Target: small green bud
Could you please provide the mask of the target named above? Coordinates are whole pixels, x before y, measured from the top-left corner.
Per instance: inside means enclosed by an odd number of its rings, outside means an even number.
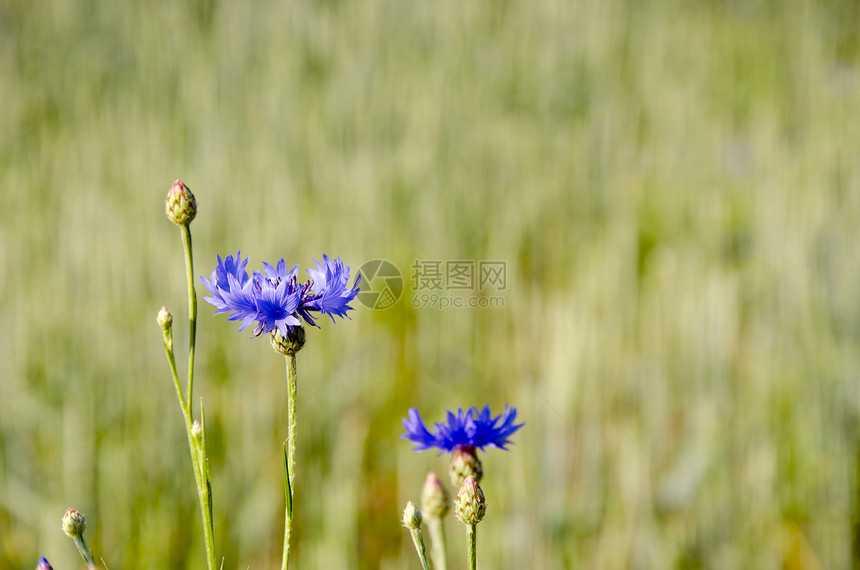
[[[288,328],[288,334],[286,340],[277,329],[272,332],[270,339],[271,345],[274,350],[284,355],[295,355],[304,346],[306,339],[306,334],[303,326],[292,326]]]
[[[162,330],[163,341],[169,351],[173,351],[172,322],[172,315],[163,305],[157,316],[157,322]]]
[[[162,330],[166,330],[171,328],[173,320],[171,314],[164,305],[158,312],[157,321]]]
[[[459,489],[467,477],[473,476],[478,483],[482,479],[483,473],[482,465],[478,457],[475,447],[471,446],[458,446],[453,451],[449,468],[449,475],[453,485]]]
[[[197,202],[190,190],[181,180],[177,179],[171,187],[167,195],[165,206],[167,216],[171,221],[180,226],[186,226],[190,224],[196,216],[197,212]]]
[[[422,521],[422,516],[419,510],[415,506],[413,502],[409,501],[404,510],[402,518],[403,526],[411,530],[416,530],[420,529]]]
[[[194,420],[191,430],[191,434],[198,447],[202,447],[203,435],[203,431],[201,423],[197,420]]]
[[[449,498],[447,492],[435,473],[429,472],[426,476],[421,498],[422,510],[427,516],[441,519],[449,512]]]
[[[474,477],[470,476],[465,479],[459,491],[456,501],[457,517],[465,524],[470,525],[474,525],[480,522],[484,517],[486,510],[486,504],[483,492]]]
[[[73,538],[80,537],[86,529],[86,521],[84,515],[72,508],[68,508],[64,516],[62,523],[63,530],[69,537]]]

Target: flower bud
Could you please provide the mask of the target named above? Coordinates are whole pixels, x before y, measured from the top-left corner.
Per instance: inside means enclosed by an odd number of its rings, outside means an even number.
[[[191,430],[191,435],[198,447],[202,446],[203,435],[203,431],[201,423],[197,420],[194,420]]]
[[[274,350],[286,356],[295,355],[304,346],[306,338],[305,329],[301,326],[289,326],[286,340],[277,329],[272,332],[270,339],[271,345]]]
[[[449,512],[449,498],[447,492],[435,473],[429,472],[426,476],[421,498],[422,510],[428,517],[442,518]]]
[[[62,523],[63,530],[69,537],[73,538],[80,537],[86,529],[86,521],[84,515],[72,508],[68,508],[64,516]]]
[[[161,328],[163,341],[167,350],[172,352],[173,348],[172,325],[172,316],[168,310],[163,306],[160,310],[157,317],[157,322]]]
[[[46,558],[45,557],[41,557],[38,563],[36,570],[53,570],[53,569]]]
[[[171,314],[165,306],[162,306],[158,313],[157,318],[157,322],[162,329],[162,330],[166,330],[172,327],[173,318]]]
[[[467,477],[473,476],[479,483],[483,475],[482,465],[477,456],[477,452],[474,446],[457,446],[452,453],[449,469],[449,475],[453,485],[459,488]]]
[[[422,521],[422,516],[419,510],[415,506],[413,502],[409,501],[404,510],[402,518],[403,526],[411,530],[415,530],[420,529]]]
[[[465,524],[470,525],[474,525],[480,522],[484,517],[486,510],[486,505],[484,495],[475,478],[469,475],[465,480],[459,491],[456,501],[457,517]]]
[[[197,205],[195,197],[184,183],[177,179],[171,187],[167,195],[165,206],[167,216],[171,221],[180,226],[184,226],[189,225],[196,216],[197,212]]]

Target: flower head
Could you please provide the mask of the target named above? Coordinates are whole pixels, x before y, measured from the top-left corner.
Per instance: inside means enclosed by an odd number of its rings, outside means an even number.
[[[197,212],[197,202],[190,190],[181,180],[177,179],[173,184],[168,192],[165,204],[166,215],[171,221],[180,226],[186,226],[190,224],[196,216]]]
[[[86,528],[86,521],[84,515],[72,508],[68,508],[62,520],[62,528],[66,535],[72,538],[79,537],[82,535]]]
[[[484,451],[484,447],[496,447],[504,450],[510,442],[509,437],[524,424],[515,424],[517,409],[506,406],[504,413],[492,418],[489,406],[485,406],[480,412],[475,406],[470,408],[464,413],[460,407],[456,414],[448,410],[446,423],[436,423],[432,434],[426,427],[417,409],[413,407],[408,412],[408,417],[402,421],[406,432],[400,436],[416,444],[415,451],[420,451],[436,448],[443,452],[451,452],[460,447],[473,447]]]
[[[448,495],[443,485],[434,472],[429,472],[426,476],[421,497],[422,509],[428,516],[440,519],[444,517],[449,510],[449,500]]]
[[[47,559],[45,557],[41,557],[38,563],[37,568],[36,570],[53,570]]]
[[[484,495],[480,487],[475,478],[470,476],[466,478],[462,485],[455,501],[457,512],[457,518],[466,525],[474,525],[478,523],[483,519],[486,512],[486,503]]]
[[[228,320],[240,321],[240,331],[255,323],[254,336],[277,331],[286,339],[294,327],[300,327],[303,321],[315,327],[316,313],[328,314],[334,321],[334,316],[346,317],[348,311],[353,309],[348,305],[357,295],[360,276],[356,277],[351,288],[348,283],[350,268],[339,258],[333,260],[324,255],[322,265],[315,261],[316,270],[308,270],[311,280],[300,284],[297,277],[298,269],[297,265],[288,270],[283,258],[273,265],[263,262],[263,272],[255,271],[249,276],[246,270],[249,258],[241,259],[241,252],[237,252],[236,256],[217,257],[217,264],[209,279],[201,277],[202,282],[211,294],[205,300],[217,308],[216,314],[229,313]]]
[[[422,521],[422,516],[420,512],[416,507],[413,502],[409,501],[404,510],[402,517],[403,526],[411,530],[415,530],[420,529]]]

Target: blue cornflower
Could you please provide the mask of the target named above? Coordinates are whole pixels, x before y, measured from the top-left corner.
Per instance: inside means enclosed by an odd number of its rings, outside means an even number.
[[[413,407],[408,412],[409,417],[403,420],[403,425],[407,432],[400,436],[416,444],[415,451],[422,451],[436,447],[442,452],[451,452],[458,448],[476,448],[484,451],[484,447],[496,447],[504,450],[510,442],[510,436],[525,424],[515,424],[517,409],[506,405],[504,413],[492,418],[488,404],[479,412],[476,407],[471,407],[465,412],[459,407],[456,414],[450,411],[447,412],[447,423],[436,423],[432,434],[427,428],[417,409]]]
[[[350,268],[339,258],[333,260],[324,255],[322,264],[315,262],[316,270],[306,270],[312,279],[300,284],[297,278],[298,264],[288,271],[284,259],[279,260],[275,266],[263,262],[263,272],[254,271],[250,277],[246,270],[249,258],[241,259],[241,253],[237,252],[236,256],[217,257],[217,264],[209,279],[201,276],[201,280],[212,295],[203,299],[217,308],[216,314],[230,313],[227,320],[240,321],[240,332],[255,322],[254,337],[277,330],[286,339],[290,328],[300,326],[304,322],[316,327],[314,312],[328,314],[334,321],[334,316],[347,317],[347,312],[353,308],[348,305],[357,295],[360,275],[354,280],[352,287],[348,284]]]

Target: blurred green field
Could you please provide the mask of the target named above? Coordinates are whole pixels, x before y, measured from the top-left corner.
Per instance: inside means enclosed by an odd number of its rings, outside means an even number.
[[[408,280],[401,302],[386,311],[356,310],[352,322],[322,323],[299,356],[299,425],[295,568],[420,568],[399,514],[407,500],[417,500],[426,470],[445,471],[445,457],[416,453],[399,437],[407,408],[417,405],[429,422],[458,406],[513,404],[526,424],[508,453],[493,449],[483,457],[488,513],[478,532],[479,565],[485,569],[849,568],[860,556],[851,539],[858,483],[860,318],[860,7],[856,2],[625,1],[452,3],[363,2],[213,3],[5,0],[0,9],[0,568],[33,568],[42,554],[59,570],[83,566],[59,522],[68,505],[87,514],[89,544],[113,568],[204,568],[204,554],[187,444],[154,317],[164,303],[179,317],[186,310],[179,231],[163,217],[163,195],[178,176],[197,194],[200,214],[192,226],[197,275],[211,272],[217,255],[242,250],[253,266],[282,257],[305,268],[323,253],[342,256],[354,268],[373,258],[393,261]],[[216,547],[227,568],[273,569],[279,565],[283,509],[280,444],[287,432],[283,362],[263,340],[253,340],[201,303],[195,393],[205,401],[213,475]],[[436,310],[412,306],[411,267],[417,260],[502,260],[508,264],[502,308]],[[466,566],[463,527],[449,518],[451,569]],[[176,327],[177,347],[188,341],[183,327]]]

